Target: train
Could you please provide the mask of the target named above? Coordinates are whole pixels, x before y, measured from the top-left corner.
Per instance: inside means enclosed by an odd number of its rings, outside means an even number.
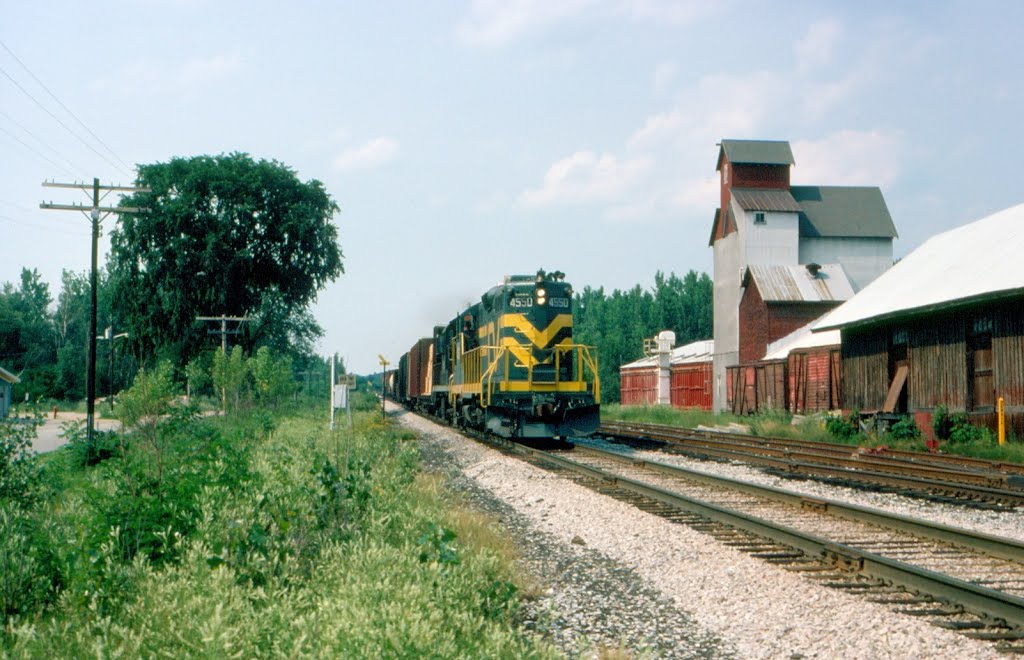
[[[543,268],[534,275],[506,276],[503,282],[485,292],[480,299],[444,325],[434,326],[432,335],[418,340],[399,360],[396,369],[388,374],[384,385],[390,398],[410,409],[424,411],[457,426],[474,429],[515,441],[553,441],[570,442],[570,438],[590,435],[599,427],[600,385],[596,348],[573,342],[573,290],[561,271],[546,272]]]

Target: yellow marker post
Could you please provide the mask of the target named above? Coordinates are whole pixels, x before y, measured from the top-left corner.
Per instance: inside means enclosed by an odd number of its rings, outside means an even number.
[[[1005,403],[1003,397],[999,397],[997,403],[998,431],[998,440],[1000,446],[1005,445]]]

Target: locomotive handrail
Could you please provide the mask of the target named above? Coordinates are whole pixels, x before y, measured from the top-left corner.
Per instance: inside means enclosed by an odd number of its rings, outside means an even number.
[[[481,407],[486,408],[490,405],[496,386],[500,387],[500,383],[511,381],[509,363],[515,349],[528,350],[528,345],[481,346],[466,352],[463,357],[464,365],[464,383],[479,382]],[[591,352],[592,347],[580,344],[562,344],[554,347],[554,381],[537,381],[547,385],[558,385],[562,383],[584,384],[587,370],[593,375],[592,385],[595,401],[600,402],[600,382],[597,359]],[[577,368],[573,377],[564,379],[560,378],[562,354],[577,353]],[[526,382],[531,389],[534,385],[534,364],[530,362],[523,365],[527,371]],[[486,369],[482,369],[482,357],[488,353],[489,363]],[[504,365],[503,373],[495,383],[499,365]],[[479,380],[470,377],[479,373]]]

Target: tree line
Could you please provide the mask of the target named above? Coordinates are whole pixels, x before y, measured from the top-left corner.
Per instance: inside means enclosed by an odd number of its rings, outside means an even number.
[[[278,161],[255,160],[243,152],[225,155],[179,158],[138,167],[137,185],[148,189],[121,200],[124,206],[146,208],[146,213],[122,216],[110,229],[111,251],[98,278],[97,326],[100,334],[111,327],[111,336],[127,333],[122,339],[97,340],[97,389],[99,395],[128,386],[139,367],[167,361],[183,383],[186,366],[218,345],[197,316],[248,317],[232,341],[249,356],[265,345],[276,355],[289,355],[297,372],[321,368],[323,360],[314,355],[314,343],[323,331],[308,309],[319,291],[343,272],[342,255],[333,218],[340,209],[319,180],[300,181],[295,172]],[[56,298],[36,269],[23,268],[20,281],[0,286],[0,366],[21,377],[14,398],[77,400],[85,397],[85,369],[89,340],[90,286],[88,273],[64,271]]]
[[[615,289],[609,295],[602,287],[595,289],[588,286],[575,294],[574,338],[577,342],[597,347],[602,397],[603,402],[617,402],[620,398],[619,366],[643,357],[643,341],[663,330],[675,331],[677,345],[712,338],[713,282],[707,274],[691,270],[681,278],[672,272],[667,276],[659,271],[655,275],[653,288],[645,288],[638,284],[626,291]]]

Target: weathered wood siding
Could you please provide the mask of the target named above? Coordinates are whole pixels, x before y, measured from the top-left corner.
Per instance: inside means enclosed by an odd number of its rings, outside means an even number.
[[[883,405],[889,384],[888,371],[888,337],[892,330],[880,329],[871,330],[843,330],[841,347],[842,357],[842,389],[844,397],[842,408],[846,410],[880,410]]]
[[[910,411],[933,408],[940,403],[952,410],[965,410],[967,403],[967,358],[965,338],[965,319],[961,314],[947,313],[919,320],[907,325],[910,345],[908,355],[910,369],[908,379],[908,407]]]
[[[889,350],[894,334],[905,329],[908,342],[907,359],[909,363],[908,390],[908,407],[911,412],[928,411],[942,403],[952,412],[967,411],[970,401],[969,337],[977,319],[991,319],[992,392],[983,399],[977,395],[974,402],[1004,399],[1007,427],[1024,438],[1024,296],[992,303],[971,305],[952,310],[895,321],[870,328],[844,330],[842,341],[843,409],[879,410],[883,405],[890,379]],[[969,412],[973,423],[995,428],[995,414],[990,408],[982,407]]]

